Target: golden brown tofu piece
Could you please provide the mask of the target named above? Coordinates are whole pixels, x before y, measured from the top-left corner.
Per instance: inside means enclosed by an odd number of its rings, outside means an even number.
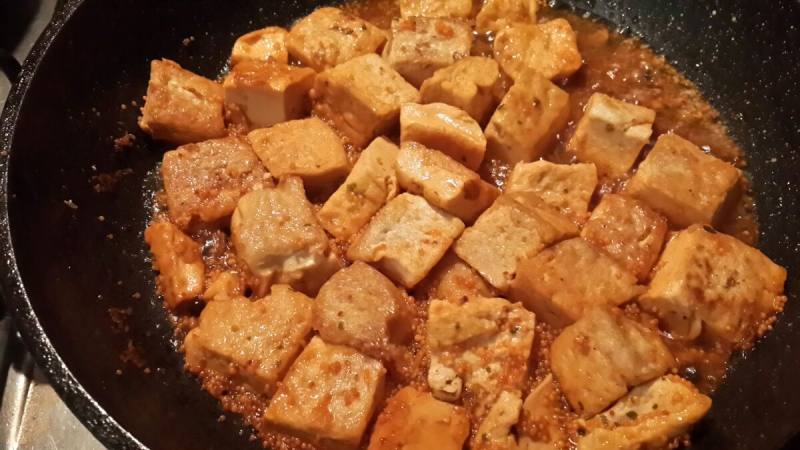
[[[246,60],[255,61],[261,61],[265,62],[271,60],[284,64],[288,64],[288,51],[286,47],[286,41],[288,33],[284,28],[273,26],[264,28],[247,33],[238,38],[234,44],[231,55],[231,65],[235,66],[239,63]]]
[[[606,194],[592,212],[591,217],[582,230],[581,237],[607,253],[640,280],[646,280],[662,249],[668,228],[666,219],[642,202],[627,196],[615,194]]]
[[[569,114],[569,94],[535,72],[528,72],[518,79],[505,96],[490,120],[485,132],[487,140],[487,158],[499,160],[511,164],[519,162],[529,162],[539,158],[553,143],[557,134],[565,127]]]
[[[504,72],[518,83],[526,72],[535,71],[547,79],[556,80],[566,79],[578,70],[582,64],[582,58],[578,50],[576,34],[567,20],[559,18],[538,25],[530,23],[514,23],[497,32],[493,46],[495,58]]]
[[[424,81],[420,88],[422,103],[443,103],[451,105],[464,111],[480,124],[485,124],[489,119],[498,101],[498,95],[500,88],[500,74],[497,62],[489,58],[474,56],[467,56],[444,68],[439,69],[429,78]],[[464,164],[471,168],[472,164]]]
[[[168,213],[172,221],[184,229],[227,222],[241,196],[252,190],[256,190],[272,185],[271,178],[245,139],[236,137],[230,137],[185,145],[164,154],[161,169]]]
[[[537,21],[537,16],[540,0],[485,0],[481,8],[476,17],[476,30],[482,33],[492,32],[496,34],[503,29],[516,22],[535,24]]]
[[[478,297],[493,297],[497,294],[493,287],[486,282],[482,276],[450,250],[418,287],[417,292],[429,299],[460,301],[465,298]]]
[[[428,148],[415,142],[402,143],[395,165],[399,185],[408,192],[423,196],[430,204],[458,217],[467,223],[471,223],[487,208],[492,204],[499,194],[499,190],[481,179],[479,175],[443,153]]]
[[[461,450],[469,434],[470,424],[466,412],[463,408],[437,400],[431,394],[420,391],[412,387],[404,387],[388,400],[387,405],[379,415],[367,450],[431,450]]]
[[[142,114],[138,122],[141,129],[155,139],[177,144],[183,144],[223,137],[226,133],[223,110],[224,90],[220,84],[184,69],[171,60],[164,59],[151,61],[151,70],[145,104],[141,110]]]
[[[777,265],[761,252],[732,237],[701,226],[695,225],[681,232],[668,243],[657,265],[648,291],[639,299],[641,305],[655,313],[670,332],[679,337],[694,339],[704,328],[718,339],[744,346],[767,330],[777,313],[781,311],[786,300],[783,294],[787,274],[786,269]]]
[[[347,253],[348,259],[373,263],[383,272],[397,283],[409,289],[413,287],[423,279],[443,256],[452,243],[463,232],[464,224],[459,219],[429,204],[424,198],[404,192],[387,203],[355,238]]]
[[[286,44],[289,54],[305,65],[319,72],[328,69],[362,55],[378,52],[386,41],[387,37],[385,32],[370,23],[334,7],[322,7],[295,23],[291,29],[286,39]]]
[[[201,313],[198,326],[188,333],[185,342],[186,367],[190,372],[198,373],[208,370],[242,383],[255,393],[270,395],[274,393],[278,383],[302,349],[311,331],[313,300],[285,285],[274,285],[268,297],[253,301],[243,297],[238,297],[209,303]]]
[[[595,309],[584,314],[582,318],[562,331],[552,344],[549,352],[552,371],[568,401],[575,411],[583,417],[590,417],[600,412],[627,393],[629,387],[646,382],[664,374],[674,365],[674,359],[656,331],[625,317],[619,310],[615,309]]]
[[[714,225],[723,206],[738,184],[741,172],[730,164],[705,153],[694,144],[674,134],[665,134],[660,137],[625,188],[626,193],[643,201],[657,211],[665,215],[675,226],[686,227],[695,223]]]
[[[363,147],[373,139],[383,134],[389,134],[397,125],[402,103],[419,101],[419,92],[378,55],[368,54],[354,59],[319,74],[316,79],[314,88],[311,92],[314,113],[332,123],[347,140],[357,147]]]
[[[205,290],[202,295],[203,300],[207,302],[212,301],[220,301],[232,299],[242,296],[245,291],[245,282],[241,273],[233,271],[220,271],[212,274],[207,281]]]
[[[504,192],[519,192],[526,191],[536,194],[547,205],[580,222],[584,221],[587,214],[589,204],[598,182],[597,170],[593,164],[556,164],[542,160],[529,163],[517,163],[506,180]]]
[[[145,240],[148,244],[153,255],[153,266],[159,273],[157,280],[159,289],[168,307],[173,310],[182,304],[199,296],[203,290],[205,269],[201,254],[200,246],[188,236],[181,232],[179,228],[169,222],[162,220],[157,220],[149,225],[144,234]]]
[[[521,397],[519,392],[502,391],[497,400],[491,407],[485,418],[481,421],[476,433],[473,437],[470,447],[473,450],[515,450],[519,449],[516,437],[512,429],[517,423],[519,419],[522,405]]]
[[[400,7],[401,17],[417,17],[438,18],[442,17],[451,18],[467,19],[471,14],[473,5],[471,0],[400,0],[399,5]]]
[[[569,408],[555,384],[552,374],[548,375],[533,387],[523,403],[520,421],[517,427],[520,435],[520,450],[553,450],[561,448],[567,441],[565,430]]]
[[[347,347],[327,343],[315,336],[291,366],[266,411],[265,420],[269,423],[327,448],[357,448],[377,406],[383,399],[385,370],[379,361],[365,356]]]

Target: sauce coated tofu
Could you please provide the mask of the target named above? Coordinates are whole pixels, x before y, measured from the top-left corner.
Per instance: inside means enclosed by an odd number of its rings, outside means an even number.
[[[555,140],[556,136],[566,125],[569,114],[569,94],[538,74],[530,72],[522,76],[508,92],[492,116],[485,130],[487,141],[487,158],[497,159],[510,164],[521,162],[529,162],[539,158]]]
[[[271,60],[288,65],[288,51],[286,47],[287,31],[280,27],[271,26],[245,34],[238,38],[234,44],[231,55],[231,65],[234,66],[243,61],[249,60],[265,62]]]
[[[418,290],[425,298],[457,301],[461,302],[464,298],[479,297],[492,297],[496,295],[494,288],[485,281],[482,276],[450,250],[431,272],[427,278],[418,286]]]
[[[505,184],[505,192],[520,192],[525,191],[534,193],[546,204],[567,216],[582,222],[587,215],[589,203],[596,188],[598,181],[597,170],[593,164],[556,164],[542,160],[529,163],[519,163],[515,165]]]
[[[387,405],[378,417],[370,442],[368,450],[432,450],[461,450],[469,434],[470,424],[465,410],[461,407],[437,400],[431,394],[420,391],[412,387],[405,387],[387,401]]]
[[[201,254],[200,246],[173,224],[163,220],[157,220],[148,226],[144,234],[145,240],[148,244],[153,255],[153,266],[160,273],[157,279],[160,290],[168,307],[173,310],[182,304],[199,296],[203,292],[205,270]]]
[[[390,201],[380,210],[354,240],[347,253],[349,259],[373,263],[383,272],[396,282],[409,289],[413,287],[423,279],[443,256],[452,243],[463,232],[464,224],[459,219],[429,204],[424,198],[408,193],[404,193]]]
[[[396,162],[396,169],[399,185],[408,192],[422,196],[432,205],[440,208],[468,223],[473,221],[487,208],[492,204],[499,194],[499,190],[481,179],[479,175],[443,153],[428,148],[415,142],[402,143]]]
[[[347,240],[369,222],[370,218],[387,202],[397,195],[398,185],[394,165],[399,150],[397,146],[386,138],[381,137],[374,140],[361,154],[344,182],[325,203],[318,213],[317,216],[323,227],[337,239]]]
[[[233,110],[243,117],[247,129],[268,127],[278,123],[306,116],[310,110],[310,102],[308,94],[312,86],[316,74],[312,69],[290,66],[284,63],[273,61],[261,62],[263,61],[246,60],[234,66],[224,80],[223,85],[225,92],[225,104],[230,117]]]
[[[607,449],[636,450],[643,448],[668,448],[672,439],[679,437],[706,414],[711,406],[713,400],[699,392],[690,382],[673,375],[666,375],[651,382],[635,388],[607,411],[587,421],[588,434],[578,440],[578,449],[583,450],[603,450]]]
[[[313,300],[285,285],[274,285],[268,297],[253,301],[242,296],[209,303],[200,315],[199,325],[189,332],[185,341],[186,368],[195,373],[209,370],[244,383],[255,393],[270,395],[274,393],[278,383],[302,349],[311,330]]]
[[[205,290],[202,295],[203,300],[207,302],[212,301],[221,301],[236,298],[242,295],[245,290],[245,283],[241,273],[234,271],[224,271],[214,273],[208,277]]]
[[[483,160],[486,149],[486,139],[479,124],[465,112],[455,107],[442,103],[434,103],[423,105],[411,103],[402,105],[400,117],[401,143],[413,141],[432,149],[437,150],[457,161],[468,169],[477,170]]]
[[[503,29],[510,25],[518,22],[532,24],[536,23],[540,0],[485,0],[481,8],[476,17],[476,30],[482,33],[486,33],[491,32],[496,34]]]
[[[740,179],[740,171],[731,165],[704,152],[694,144],[674,134],[665,134],[660,137],[625,188],[625,193],[641,200],[657,211],[663,214],[676,226],[687,227],[695,223],[714,224],[725,202],[735,189]]]
[[[657,265],[648,291],[640,299],[640,303],[646,308],[656,313],[668,330],[678,336],[691,339],[697,336],[704,328],[716,337],[735,344],[745,346],[754,338],[766,332],[777,313],[781,311],[786,300],[783,291],[787,274],[785,269],[774,263],[760,251],[745,244],[733,237],[697,225],[681,232],[668,243]]]
[[[401,17],[417,17],[438,18],[442,17],[451,18],[467,19],[472,12],[473,4],[472,0],[399,0]]]
[[[220,84],[184,69],[171,60],[164,59],[151,61],[151,69],[145,104],[138,122],[141,129],[154,138],[176,144],[184,144],[222,137],[226,134],[223,109],[224,91]]]
[[[379,361],[365,356],[347,347],[325,343],[320,337],[314,337],[295,361],[282,381],[265,414],[266,422],[329,448],[357,448],[377,406],[383,399],[385,370]]]
[[[316,10],[296,23],[291,29],[286,39],[286,44],[289,54],[305,65],[319,72],[328,69],[362,55],[378,52],[387,40],[386,32],[365,21],[334,7],[324,7]]]
[[[349,166],[343,143],[332,128],[318,118],[312,117],[304,119],[280,123],[271,127],[250,132],[247,137],[251,143],[255,152],[274,177],[279,178],[292,175],[300,177],[309,189],[322,190],[331,183],[341,180],[348,174]]]
[[[578,229],[570,220],[545,205],[530,193],[503,194],[463,234],[453,247],[457,255],[475,269],[493,286],[502,292],[508,289],[511,281],[515,278],[519,261],[533,256],[550,244],[577,235]]]
[[[356,147],[363,147],[377,136],[390,133],[397,125],[402,103],[419,101],[419,92],[378,55],[368,54],[351,60],[334,68],[321,73],[317,77],[311,95],[315,114],[329,121]]]
[[[648,279],[651,270],[657,260],[663,246],[668,228],[666,219],[643,203],[630,197],[616,194],[606,194],[592,212],[590,218],[582,230],[581,237],[607,253],[640,280]]]
[[[514,23],[498,32],[494,41],[494,56],[503,71],[517,83],[526,72],[533,71],[548,79],[555,80],[562,80],[567,78],[577,71],[582,65],[582,58],[578,50],[576,34],[566,19],[557,19],[537,25],[528,23]]]
[[[629,387],[646,382],[664,374],[674,365],[674,359],[656,331],[627,318],[617,309],[596,309],[587,313],[579,320],[565,329],[554,341],[549,352],[552,371],[569,403],[581,417],[590,417],[600,412],[627,393]]]
[[[250,191],[272,185],[271,178],[246,140],[238,137],[229,137],[185,145],[164,154],[161,169],[168,213],[173,222],[184,229],[206,225],[217,225],[220,221],[225,222],[232,213],[240,197]]]
[[[522,405],[522,401],[519,392],[513,392],[503,391],[497,400],[491,407],[485,418],[481,422],[469,448],[473,450],[515,450],[519,449],[516,437],[512,430],[519,420]]]
[[[556,386],[552,374],[548,374],[545,378],[538,383],[530,392],[524,401],[518,429],[520,434],[520,450],[552,450],[564,448],[567,440],[564,430],[567,420],[568,406]]]
[[[446,67],[435,71],[433,76],[425,80],[420,87],[420,92],[423,103],[443,103],[451,105],[466,112],[477,122],[482,125],[488,121],[500,98],[500,75],[498,63],[492,59],[476,56],[467,56]],[[466,164],[469,168],[472,164]]]
[[[392,21],[392,35],[384,50],[383,55],[387,62],[410,83],[416,87],[420,87],[422,83],[433,75],[436,70],[449,66],[459,59],[469,55],[472,44],[472,32],[470,26],[464,21],[442,18],[406,17]]]

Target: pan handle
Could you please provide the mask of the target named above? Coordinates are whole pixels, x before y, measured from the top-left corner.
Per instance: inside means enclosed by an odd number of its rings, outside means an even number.
[[[5,75],[12,83],[16,81],[20,71],[21,71],[21,66],[19,62],[10,53],[3,49],[0,49],[0,69]]]

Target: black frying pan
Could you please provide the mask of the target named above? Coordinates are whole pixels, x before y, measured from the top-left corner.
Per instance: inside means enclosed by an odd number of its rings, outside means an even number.
[[[219,423],[220,408],[183,369],[169,322],[156,296],[142,233],[148,219],[147,204],[155,177],[152,172],[164,149],[146,139],[136,128],[138,109],[130,106],[131,99],[141,103],[148,77],[149,60],[166,56],[188,68],[211,78],[221,71],[236,35],[270,24],[287,25],[322,2],[253,0],[230,2],[204,0],[78,0],[67,2],[34,48],[6,104],[0,130],[0,172],[4,195],[0,199],[2,291],[16,323],[35,358],[69,406],[106,445],[115,448],[192,449],[260,448],[235,416]],[[800,60],[800,5],[798,1],[674,0],[568,1],[644,39],[699,85],[730,126],[732,134],[747,151],[762,230],[761,249],[789,271],[789,303],[775,330],[759,343],[754,352],[735,358],[729,375],[714,396],[713,411],[693,433],[697,449],[779,449],[800,430],[800,322],[800,300],[797,275],[800,271],[800,196],[800,87],[796,82]],[[131,167],[111,192],[95,192],[91,176]],[[115,153],[112,140],[130,130],[138,137],[133,149]],[[119,360],[130,341],[142,351],[141,367]],[[192,35],[196,39],[186,47],[181,41]],[[65,205],[69,199],[78,209]]]

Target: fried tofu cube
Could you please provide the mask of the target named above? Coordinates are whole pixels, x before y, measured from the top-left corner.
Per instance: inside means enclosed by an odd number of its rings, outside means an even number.
[[[386,138],[381,137],[374,140],[361,154],[344,182],[329,198],[318,212],[317,216],[323,227],[337,239],[347,240],[369,222],[370,218],[387,202],[397,195],[398,185],[394,164],[399,150],[397,146]]]
[[[310,189],[322,190],[345,177],[349,169],[349,165],[343,143],[333,129],[319,118],[312,117],[277,124],[271,127],[252,131],[247,136],[255,152],[274,177],[299,176]]]
[[[510,297],[536,313],[538,318],[555,327],[561,327],[569,324],[580,318],[588,310],[594,307],[617,306],[633,298],[642,292],[643,288],[637,285],[637,279],[608,256],[580,238],[574,238],[559,243],[542,251],[536,255],[519,263],[516,278],[511,282]]]
[[[246,286],[241,273],[234,271],[223,271],[213,273],[208,277],[205,290],[202,295],[203,300],[207,302],[212,301],[220,301],[232,299],[240,296],[244,293]]]
[[[467,19],[472,12],[472,0],[400,0],[400,7],[401,17],[454,18]]]
[[[291,366],[266,411],[265,421],[327,448],[357,448],[378,404],[383,400],[385,370],[379,361],[365,356],[347,347],[327,343],[315,336]]]
[[[307,115],[310,110],[310,102],[308,94],[313,85],[316,74],[312,69],[297,67],[274,61],[262,61],[246,60],[234,66],[223,82],[226,110],[235,110],[243,116],[247,129],[265,128],[289,120],[298,119]]]
[[[228,220],[241,196],[252,190],[260,189],[271,185],[271,179],[246,139],[235,137],[229,137],[185,145],[164,154],[160,171],[164,186],[167,208],[171,220],[183,229],[195,228],[203,225],[215,225]]]
[[[592,212],[590,218],[582,229],[581,236],[589,242],[607,253],[640,280],[646,280],[662,249],[668,228],[666,219],[642,202],[627,196],[615,194],[606,194]]]
[[[472,221],[494,202],[500,190],[481,179],[479,175],[443,153],[428,148],[415,142],[402,143],[395,165],[399,184],[407,192],[423,196],[430,204],[458,217],[468,223]]]
[[[452,243],[463,232],[464,224],[459,219],[429,204],[424,198],[407,193],[403,193],[390,201],[380,210],[354,240],[348,250],[348,259],[373,263],[383,272],[396,282],[409,289],[413,287],[423,279],[443,256]]]
[[[624,175],[631,169],[645,144],[649,142],[656,113],[651,109],[625,102],[601,93],[596,93],[591,96],[584,109],[584,113],[579,121],[576,129],[568,144],[568,150],[581,161],[594,163],[601,175],[612,178]]]
[[[418,287],[418,292],[426,298],[456,301],[460,301],[465,298],[478,297],[493,297],[497,294],[493,287],[486,282],[480,274],[450,251],[444,257]]]
[[[392,21],[392,34],[384,50],[383,55],[387,62],[410,83],[417,88],[437,70],[450,65],[459,59],[469,55],[472,44],[472,31],[469,25],[464,21],[442,18],[406,17]]]
[[[520,421],[517,427],[520,435],[520,450],[551,450],[560,448],[558,444],[566,441],[564,429],[567,422],[567,413],[569,409],[555,384],[552,374],[548,374],[545,378],[538,383],[530,392],[523,402]]]
[[[242,296],[209,303],[201,313],[198,326],[188,333],[184,344],[187,370],[196,373],[209,370],[243,383],[254,393],[272,395],[281,379],[302,349],[311,331],[313,300],[285,285],[274,285],[268,297],[252,301]]]
[[[420,88],[422,103],[443,103],[451,105],[464,111],[480,124],[484,124],[488,121],[498,102],[500,87],[500,75],[498,63],[492,59],[478,56],[467,56],[444,68],[439,69],[429,78],[424,81]],[[472,164],[466,164],[469,168]]]
[[[271,60],[288,65],[288,51],[286,47],[286,41],[288,33],[284,28],[273,26],[264,28],[247,33],[238,38],[234,44],[231,55],[231,66],[235,66],[239,63],[247,60],[264,62]]]
[[[224,90],[220,84],[184,69],[171,60],[164,59],[151,61],[151,69],[145,104],[141,110],[142,114],[138,122],[141,129],[155,139],[162,140],[175,144],[183,144],[223,137],[226,133],[223,110]]]
[[[513,392],[503,391],[497,400],[491,407],[485,418],[481,421],[477,431],[472,440],[470,448],[474,450],[511,450],[518,449],[517,440],[512,430],[519,420],[522,404],[522,400],[519,392]]]
[[[539,158],[555,140],[556,136],[566,125],[569,114],[569,94],[536,73],[530,72],[521,77],[508,92],[492,116],[485,130],[487,141],[487,158],[499,160],[511,164],[519,162],[529,162]]]
[[[423,105],[412,103],[406,103],[401,107],[400,121],[401,143],[413,141],[432,149],[437,150],[457,161],[467,168],[474,171],[478,169],[483,159],[486,149],[486,139],[479,124],[466,113],[458,108],[442,103],[434,103]]]
[[[751,341],[765,332],[777,313],[781,311],[786,300],[783,294],[787,274],[786,269],[777,265],[761,252],[732,237],[701,226],[696,225],[677,234],[667,245],[657,265],[649,288],[639,301],[641,305],[655,313],[670,332],[680,337],[691,339],[697,336],[704,328],[718,339],[745,346]]]
[[[575,411],[583,417],[590,417],[600,412],[627,393],[628,388],[646,382],[664,374],[674,365],[674,359],[657,332],[625,317],[622,312],[615,309],[595,309],[586,313],[582,318],[567,328],[554,340],[549,353],[551,368],[565,396]]]
[[[483,33],[491,32],[496,34],[506,27],[517,22],[535,24],[537,20],[537,16],[540,0],[485,0],[481,8],[476,17],[476,31]]]
[[[597,170],[593,164],[556,164],[542,160],[529,163],[517,163],[506,180],[504,192],[521,192],[525,191],[534,193],[546,204],[567,216],[582,222],[586,217],[590,200],[597,186],[598,180]]]
[[[159,288],[168,307],[173,310],[186,302],[192,300],[200,295],[203,289],[205,268],[202,258],[200,246],[173,224],[163,220],[157,220],[149,225],[144,234],[145,240],[148,244],[153,255],[153,266],[159,273],[157,280]]]
[[[378,417],[370,442],[368,450],[427,450],[431,449],[444,450],[461,450],[469,434],[470,424],[466,412],[463,408],[437,400],[430,394],[411,387],[404,387],[388,400],[387,405]]]
[[[564,239],[577,235],[578,229],[570,220],[543,204],[532,194],[523,192],[501,195],[476,221],[471,227],[467,229],[454,245],[454,250],[457,255],[475,269],[493,286],[502,292],[507,291],[516,275],[518,263],[522,260],[533,256],[549,245]]]
[[[419,101],[419,92],[379,56],[374,54],[368,54],[351,60],[334,68],[321,73],[317,76],[314,87],[311,92],[314,113],[332,123],[345,138],[356,147],[363,147],[377,136],[390,133],[397,125],[402,103]]]
[[[286,39],[286,44],[289,54],[306,66],[319,72],[341,64],[362,55],[378,52],[387,40],[386,32],[365,21],[338,8],[330,7],[323,7],[317,9],[309,15],[298,21],[291,29]]]
[[[593,418],[587,422],[587,434],[578,440],[578,448],[589,450],[613,449],[667,448],[671,440],[682,435],[708,412],[712,404],[712,400],[698,391],[691,383],[674,375],[666,375],[646,384],[635,388],[606,412]]]
[[[567,20],[559,18],[538,25],[530,23],[514,23],[499,31],[495,38],[493,48],[495,58],[504,72],[518,83],[526,72],[533,71],[550,80],[562,80],[568,78],[582,66],[582,59],[577,46],[577,35]]]
[[[734,193],[741,176],[740,171],[732,165],[705,153],[694,144],[674,134],[665,134],[660,137],[625,188],[626,193],[643,201],[657,211],[665,215],[675,226],[684,227],[697,223],[714,225],[728,198]]]

